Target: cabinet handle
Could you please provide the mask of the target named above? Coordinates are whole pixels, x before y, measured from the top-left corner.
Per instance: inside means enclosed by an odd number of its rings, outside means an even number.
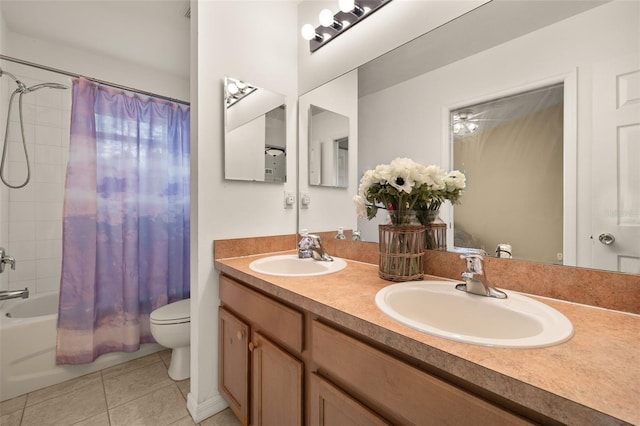
[[[257,344],[252,343],[254,342],[249,342],[249,345],[248,346],[250,351],[253,352],[254,349],[257,348]]]
[[[240,330],[237,333],[237,339],[239,340],[243,340],[245,335],[244,331]]]

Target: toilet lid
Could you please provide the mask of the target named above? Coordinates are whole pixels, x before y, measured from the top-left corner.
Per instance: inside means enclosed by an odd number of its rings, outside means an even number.
[[[162,323],[185,322],[190,320],[190,299],[185,299],[165,305],[153,311],[150,315],[151,322],[157,323]]]

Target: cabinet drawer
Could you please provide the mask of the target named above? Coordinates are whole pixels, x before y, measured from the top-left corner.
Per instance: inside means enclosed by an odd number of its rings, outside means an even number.
[[[250,322],[254,330],[263,332],[291,351],[299,353],[303,351],[303,314],[288,307],[241,284],[223,275],[220,278],[220,288],[219,293],[221,301],[231,311]]]
[[[521,418],[490,403],[411,366],[366,344],[314,320],[311,331],[311,349],[313,359],[319,367],[319,374],[324,375],[354,397],[396,423],[409,424],[423,424],[484,425],[488,426],[530,424]]]

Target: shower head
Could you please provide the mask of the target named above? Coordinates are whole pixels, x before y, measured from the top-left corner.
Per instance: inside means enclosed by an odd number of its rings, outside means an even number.
[[[62,84],[54,83],[42,83],[27,88],[22,92],[25,93],[29,93],[43,88],[62,89],[67,89],[68,87]]]

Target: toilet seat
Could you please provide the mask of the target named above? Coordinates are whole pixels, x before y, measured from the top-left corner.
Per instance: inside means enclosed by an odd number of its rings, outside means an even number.
[[[168,304],[153,311],[150,315],[150,319],[151,323],[159,325],[170,324],[190,323],[190,299],[185,299]]]

